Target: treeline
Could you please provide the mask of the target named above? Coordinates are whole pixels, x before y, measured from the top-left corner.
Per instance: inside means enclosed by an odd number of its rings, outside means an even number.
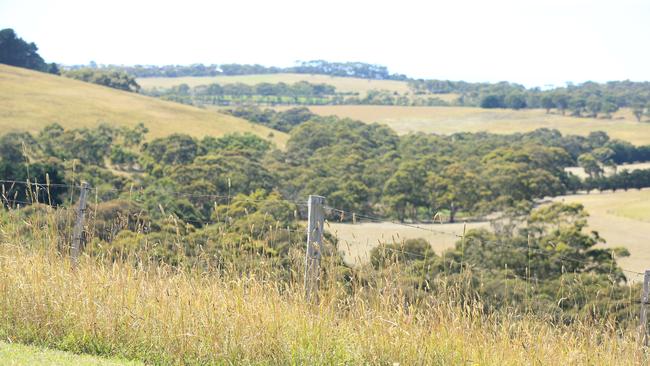
[[[183,65],[167,65],[163,66],[149,65],[136,65],[132,66],[112,65],[100,66],[112,69],[118,69],[136,77],[173,77],[196,76],[241,75],[289,73],[313,74],[370,79],[391,80],[407,80],[406,75],[391,74],[385,66],[371,64],[359,62],[328,62],[323,60],[301,61],[296,66],[286,67],[263,66],[258,64],[218,64],[205,65],[201,64]],[[85,65],[70,66],[76,68],[88,67]],[[90,67],[98,67],[94,62]]]
[[[227,105],[252,102],[274,104],[326,104],[335,99],[342,99],[344,94],[337,93],[334,86],[322,83],[310,83],[303,80],[292,84],[282,83],[260,83],[253,85],[238,83],[220,84],[216,83],[191,87],[185,83],[166,89],[155,89],[144,91],[148,95],[187,104],[203,105],[207,104],[220,105]]]
[[[528,108],[545,109],[549,112],[554,109],[561,114],[569,113],[574,116],[582,116],[611,118],[612,114],[621,108],[633,108],[635,116],[639,121],[650,113],[650,82],[612,81],[605,83],[586,82],[581,84],[571,84],[567,86],[544,90],[537,88],[528,89],[519,84],[506,82],[494,83],[470,83],[462,81],[428,80],[409,80],[409,87],[417,94],[435,94],[456,93],[460,95],[457,104],[467,106],[479,106],[483,108],[501,108],[522,109]]]
[[[312,83],[305,81],[300,81],[292,84],[282,83],[260,83],[253,85],[241,83],[200,85],[192,87],[184,83],[167,89],[156,88],[143,91],[148,95],[185,104],[198,105],[219,105],[223,106],[256,104],[261,105],[383,105],[418,106],[445,106],[449,104],[437,97],[415,97],[384,90],[370,90],[363,97],[356,93],[348,93],[337,92],[334,86],[323,83]]]
[[[38,48],[34,42],[29,43],[18,37],[13,29],[8,28],[0,30],[0,63],[54,74],[60,74],[58,65],[54,63],[46,63],[42,57],[38,53]]]
[[[459,133],[449,136],[412,134],[400,137],[387,127],[332,117],[319,117],[299,108],[281,112],[254,110],[237,110],[230,112],[291,133],[285,151],[275,149],[266,141],[252,135],[231,135],[220,138],[207,137],[200,140],[180,134],[145,142],[146,129],[142,125],[132,128],[117,128],[106,125],[93,129],[66,130],[57,125],[50,125],[35,136],[26,133],[5,135],[0,141],[3,170],[5,179],[47,181],[76,181],[84,179],[106,191],[99,195],[104,198],[117,198],[126,187],[152,192],[143,203],[159,216],[160,208],[186,222],[205,222],[210,220],[213,203],[207,196],[249,195],[258,191],[275,192],[292,201],[302,200],[309,194],[323,194],[332,206],[345,210],[405,220],[431,220],[437,213],[452,221],[460,215],[475,217],[546,197],[584,189],[584,183],[578,178],[565,172],[564,168],[576,165],[586,153],[601,157],[602,149],[614,152],[609,158],[621,163],[634,161],[648,151],[617,140],[610,140],[605,133],[595,132],[586,137],[561,135],[558,131],[543,129],[524,134],[504,135]],[[168,196],[158,191],[171,191],[191,195],[204,195],[198,200]],[[20,202],[30,198],[24,191],[11,191],[5,197],[15,195]],[[53,196],[53,203],[63,198]]]
[[[140,91],[140,86],[133,77],[122,71],[106,69],[100,69],[84,68],[82,69],[78,69],[65,71],[63,75],[67,77],[83,81],[97,84],[121,90],[136,92]]]

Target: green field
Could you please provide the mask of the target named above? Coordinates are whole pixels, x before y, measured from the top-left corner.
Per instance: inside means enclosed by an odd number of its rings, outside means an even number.
[[[250,132],[272,140],[279,146],[283,146],[287,138],[286,134],[230,116],[194,107],[166,101],[96,85],[62,77],[4,65],[0,65],[0,131],[4,133],[18,130],[36,132],[46,125],[56,121],[66,128],[91,127],[103,122],[115,125],[130,126],[142,122],[150,129],[149,137],[158,137],[180,132],[199,137],[207,135],[219,136],[227,133]]]
[[[52,350],[12,343],[11,344],[0,342],[0,365],[23,366],[39,365],[44,366],[74,366],[78,365],[83,366],[130,366],[141,365],[143,363],[118,360],[114,360],[84,355],[78,355],[66,352],[56,350]]]
[[[306,81],[312,83],[323,83],[332,85],[336,88],[337,92],[350,93],[358,93],[362,98],[370,90],[386,90],[402,94],[406,94],[411,92],[406,82],[393,80],[374,80],[357,78],[337,77],[322,75],[296,74],[262,74],[260,75],[224,76],[208,77],[189,77],[167,78],[163,77],[145,78],[138,78],[137,81],[144,89],[161,88],[168,88],[185,83],[191,87],[213,83],[223,84],[242,83],[252,85],[265,82],[268,83],[295,83],[301,81]],[[459,97],[455,94],[436,94],[435,96],[446,101],[452,101]]]
[[[611,120],[604,119],[580,118],[559,115],[554,113],[546,114],[544,110],[531,110],[487,109],[467,107],[416,107],[394,106],[346,106],[315,106],[309,107],[313,112],[322,115],[335,115],[359,120],[370,123],[375,122],[386,124],[400,134],[412,132],[420,132],[446,134],[461,132],[475,132],[484,131],[505,134],[530,131],[540,128],[552,128],[560,130],[564,134],[586,135],[590,132],[599,130],[607,132],[611,137],[622,139],[637,145],[650,144],[650,123],[642,123],[636,122],[628,110],[619,111]]]

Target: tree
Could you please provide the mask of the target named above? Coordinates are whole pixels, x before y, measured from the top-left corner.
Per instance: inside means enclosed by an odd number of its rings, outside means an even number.
[[[547,95],[542,96],[541,101],[541,106],[545,109],[547,114],[550,113],[550,110],[555,107],[555,104],[551,95],[545,94]]]
[[[425,173],[421,165],[415,162],[406,162],[401,164],[395,173],[386,183],[384,187],[384,198],[385,202],[397,216],[400,221],[404,221],[410,208],[410,216],[415,220],[417,208],[425,206],[427,198],[423,189],[425,185]]]
[[[602,101],[598,97],[594,96],[592,96],[587,99],[586,103],[586,107],[589,112],[591,112],[591,117],[596,118],[597,118],[598,114],[602,109],[603,105]]]
[[[572,116],[582,117],[582,113],[585,108],[587,104],[586,100],[584,98],[580,97],[575,97],[570,99],[569,106],[572,110]]]
[[[641,119],[643,116],[645,111],[643,105],[640,105],[638,104],[633,107],[633,114],[639,123],[640,121],[641,123]]]
[[[460,163],[455,163],[447,166],[440,175],[432,172],[427,177],[426,188],[430,195],[429,204],[432,207],[448,208],[450,212],[449,222],[454,223],[456,214],[460,210],[467,210],[471,212],[479,202],[481,188],[479,184],[480,180],[478,176],[472,172]]]
[[[579,166],[583,168],[585,172],[588,176],[592,178],[601,176],[603,170],[600,165],[598,160],[593,155],[589,153],[585,153],[578,157],[578,162]]]
[[[47,64],[38,53],[38,47],[33,43],[28,43],[17,36],[13,29],[4,29],[0,31],[0,62],[8,65],[26,68],[44,72],[58,74],[58,67],[54,64]]]
[[[509,108],[516,110],[526,108],[527,104],[526,105],[526,100],[524,95],[520,93],[511,93],[506,97],[505,102],[506,106]]]
[[[500,108],[504,107],[503,97],[498,95],[497,95],[492,94],[484,96],[481,100],[480,105],[481,108],[491,109],[489,108]]]
[[[569,106],[569,98],[566,94],[562,93],[557,93],[552,96],[553,104],[560,110],[562,115],[564,115],[566,110]]]

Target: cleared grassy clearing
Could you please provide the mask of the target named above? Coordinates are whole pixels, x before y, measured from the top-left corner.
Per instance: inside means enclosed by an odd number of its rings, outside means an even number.
[[[417,224],[410,227],[389,222],[381,223],[371,222],[353,224],[345,223],[328,223],[327,228],[330,233],[339,239],[338,249],[343,252],[345,262],[352,265],[361,265],[369,262],[369,252],[381,243],[398,243],[408,239],[424,238],[430,243],[436,254],[440,254],[443,250],[451,248],[459,240],[458,236],[463,234],[463,223],[445,224]],[[487,222],[467,223],[467,230],[490,226]]]
[[[115,360],[107,359],[85,355],[78,355],[66,352],[12,343],[11,344],[0,342],[0,364],[4,365],[19,366],[29,366],[33,365],[50,366],[126,366],[131,366],[142,365],[141,363],[132,361]]]
[[[579,118],[552,113],[547,115],[544,110],[522,110],[516,111],[508,109],[487,109],[467,107],[414,107],[392,106],[313,106],[309,108],[315,113],[322,115],[335,115],[359,120],[370,123],[375,122],[386,124],[400,134],[405,134],[411,132],[421,132],[443,134],[450,134],[460,132],[479,132],[484,131],[494,133],[506,134],[532,131],[539,128],[556,128],[564,134],[586,135],[593,131],[606,131],[611,137],[628,141],[636,145],[650,144],[650,123],[638,123],[631,115],[630,111],[626,110],[620,111],[610,120],[605,119]]]
[[[272,74],[229,76],[203,77],[153,78],[138,78],[137,81],[144,89],[161,88],[168,88],[185,83],[191,87],[213,83],[223,84],[242,83],[252,85],[265,82],[268,83],[295,83],[301,81],[306,81],[312,83],[323,83],[332,85],[336,88],[337,92],[352,93],[358,93],[362,97],[366,95],[369,90],[387,90],[403,94],[411,92],[406,82],[402,81],[388,80],[375,80],[356,78],[340,77],[336,77],[324,75],[296,74],[284,73],[282,74]],[[454,94],[437,94],[432,95],[446,101],[450,102],[457,99],[458,95]]]
[[[104,122],[114,125],[132,126],[142,121],[150,130],[149,137],[160,137],[175,133],[185,133],[198,137],[209,135],[218,136],[229,133],[240,132],[250,132],[273,141],[279,146],[283,146],[287,138],[286,134],[230,116],[207,110],[113,89],[62,77],[4,65],[0,65],[0,133],[15,131],[37,132],[45,125],[56,122],[67,128],[92,127]]]

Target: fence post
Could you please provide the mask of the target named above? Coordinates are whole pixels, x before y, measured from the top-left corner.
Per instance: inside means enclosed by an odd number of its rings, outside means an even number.
[[[648,347],[648,338],[647,315],[647,306],[650,301],[649,297],[650,287],[650,270],[646,270],[644,274],[644,280],[641,299],[640,314],[640,337],[641,343],[643,347]]]
[[[80,251],[85,221],[85,214],[87,207],[87,193],[89,189],[89,184],[86,182],[82,182],[81,187],[79,201],[75,223],[73,231],[72,244],[72,256],[73,266],[77,265],[78,258]]]
[[[320,263],[323,247],[322,243],[324,223],[324,213],[323,206],[326,198],[320,196],[310,195],[308,201],[308,216],[307,239],[307,244],[305,270],[304,283],[306,300],[310,301],[314,292],[316,301],[319,301],[317,296],[320,278]]]

